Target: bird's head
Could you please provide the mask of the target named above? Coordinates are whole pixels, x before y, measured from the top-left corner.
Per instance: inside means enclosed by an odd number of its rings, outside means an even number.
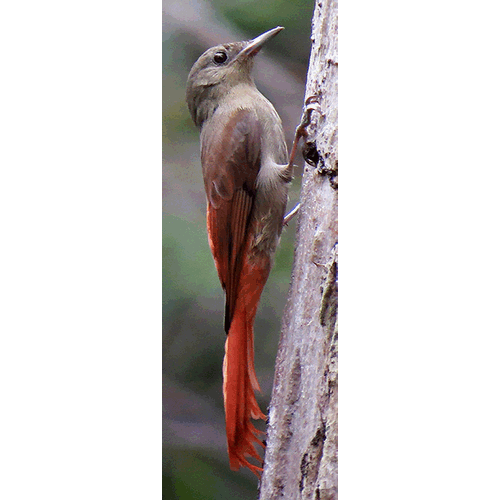
[[[254,85],[251,73],[255,56],[266,42],[278,34],[284,27],[277,27],[260,35],[252,40],[218,45],[205,51],[194,64],[189,74],[187,82],[186,101],[193,120],[198,127],[214,112],[220,100],[232,87],[244,83]]]

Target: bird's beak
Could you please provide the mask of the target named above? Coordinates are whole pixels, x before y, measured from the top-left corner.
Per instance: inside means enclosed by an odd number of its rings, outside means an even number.
[[[283,27],[279,26],[270,30],[249,41],[245,48],[238,54],[236,59],[245,58],[255,56],[266,42],[275,36],[285,28]]]

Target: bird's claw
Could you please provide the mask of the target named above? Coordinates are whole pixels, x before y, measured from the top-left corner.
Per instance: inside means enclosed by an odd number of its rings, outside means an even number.
[[[313,95],[308,97],[305,101],[305,105],[303,113],[301,122],[297,129],[296,134],[299,136],[303,136],[307,135],[305,130],[311,123],[311,115],[313,111],[320,111],[319,96],[317,95]]]

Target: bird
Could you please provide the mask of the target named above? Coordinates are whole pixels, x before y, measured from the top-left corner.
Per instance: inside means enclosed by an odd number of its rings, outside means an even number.
[[[217,45],[205,51],[194,64],[187,79],[186,100],[192,120],[200,131],[201,161],[207,204],[207,225],[208,239],[220,282],[225,293],[224,329],[226,333],[225,350],[223,365],[223,391],[229,464],[233,471],[245,466],[259,477],[263,469],[247,460],[252,457],[262,466],[262,462],[255,445],[265,446],[260,433],[250,420],[266,419],[256,400],[255,392],[260,390],[254,366],[254,348],[253,327],[259,301],[273,264],[274,255],[281,235],[288,196],[288,188],[293,176],[293,160],[288,161],[288,152],[281,120],[273,105],[257,89],[252,74],[254,59],[264,45],[285,28],[278,26],[250,40]]]

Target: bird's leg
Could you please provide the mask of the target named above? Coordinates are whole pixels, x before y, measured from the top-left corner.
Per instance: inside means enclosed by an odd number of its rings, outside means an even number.
[[[318,95],[314,95],[307,98],[305,102],[305,107],[303,113],[301,122],[296,130],[295,136],[290,155],[289,163],[285,169],[285,171],[291,178],[293,170],[294,164],[293,164],[300,139],[307,136],[307,128],[311,122],[311,115],[313,110],[319,111]],[[291,212],[284,217],[283,225],[287,225],[293,217],[297,214],[301,204],[299,202]]]
[[[283,221],[283,225],[288,225],[288,224],[298,212],[298,211],[300,207],[300,203],[299,203],[284,217]]]
[[[306,129],[310,125],[311,121],[311,115],[313,110],[319,111],[320,107],[318,101],[318,96],[314,95],[307,98],[305,102],[305,106],[302,117],[301,122],[297,128],[295,134],[295,136],[290,155],[289,163],[287,167],[289,170],[293,169],[293,163],[297,150],[298,144],[301,138],[308,135]]]

